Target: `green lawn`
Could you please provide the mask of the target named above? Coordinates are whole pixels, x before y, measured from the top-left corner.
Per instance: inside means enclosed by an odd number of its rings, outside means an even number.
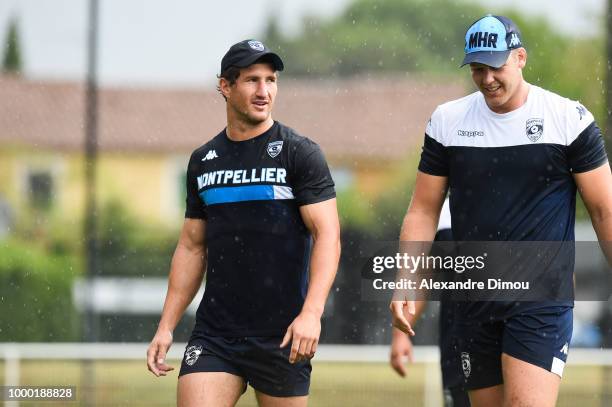
[[[408,378],[400,380],[385,363],[342,363],[314,362],[310,406],[351,406],[360,407],[382,406],[386,407],[401,406],[422,406],[424,402],[425,366],[417,364],[410,367]],[[95,406],[172,406],[175,399],[176,374],[163,378],[156,378],[147,371],[144,361],[98,361],[92,365],[95,377]],[[558,406],[599,407],[612,404],[612,383],[604,383],[604,368],[596,366],[566,366]],[[85,389],[80,384],[80,363],[70,361],[24,361],[21,366],[21,380],[23,385],[76,385],[79,399]],[[256,406],[253,393],[250,388],[238,405],[243,407]],[[3,383],[4,365],[0,362],[0,383]],[[44,402],[44,406],[56,406],[62,403]],[[21,402],[22,407],[42,404]],[[63,405],[75,406],[80,403],[72,402]],[[434,381],[440,377],[432,377]],[[175,361],[174,366],[180,365]],[[606,401],[601,399],[608,396]]]

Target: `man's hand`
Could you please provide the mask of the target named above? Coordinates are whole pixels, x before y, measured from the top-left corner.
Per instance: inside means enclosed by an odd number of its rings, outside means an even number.
[[[390,305],[390,309],[392,316],[392,325],[408,335],[414,336],[415,334],[411,326],[404,313],[404,308],[407,308],[408,314],[415,315],[416,306],[415,305],[415,301],[409,300],[405,300],[403,301],[392,301]]]
[[[149,347],[147,353],[147,362],[148,370],[152,372],[156,376],[166,376],[168,372],[175,369],[165,363],[166,355],[173,341],[172,333],[168,330],[158,330]]]
[[[291,351],[289,357],[289,363],[295,363],[312,358],[316,352],[321,330],[321,325],[320,318],[314,312],[302,311],[294,320],[288,328],[280,346],[282,349],[292,340]]]
[[[404,333],[394,328],[390,356],[390,363],[392,367],[401,377],[405,377],[406,373],[405,363],[407,361],[411,363],[413,362],[413,346],[409,337]]]

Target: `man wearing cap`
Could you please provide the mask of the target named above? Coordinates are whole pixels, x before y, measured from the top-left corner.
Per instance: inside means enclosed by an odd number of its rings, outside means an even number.
[[[185,221],[171,265],[168,290],[158,330],[148,350],[148,369],[158,377],[173,369],[164,360],[172,341],[172,331],[199,288],[206,270],[206,289],[196,315],[196,324],[186,348],[179,375],[178,405],[182,407],[199,406],[233,406],[249,384],[254,388],[258,402],[262,406],[306,406],[310,380],[310,360],[316,351],[321,328],[320,320],[325,302],[336,273],[340,251],[339,232],[334,186],[326,161],[317,144],[271,118],[271,114],[277,91],[277,72],[283,69],[282,59],[257,40],[246,40],[232,46],[222,59],[218,90],[226,101],[227,127],[216,136],[192,153],[187,170],[187,191]]]
[[[469,64],[477,92],[437,107],[428,123],[413,197],[402,226],[401,241],[431,241],[434,237],[437,221],[445,195],[449,189],[453,236],[458,241],[574,241],[574,230],[576,190],[580,192],[598,237],[610,257],[609,246],[612,239],[612,177],[600,131],[592,115],[583,105],[528,83],[523,79],[522,71],[528,60],[517,26],[507,17],[487,15],[474,23],[466,32],[464,65]],[[551,406],[555,404],[571,338],[573,301],[540,302],[468,302],[458,316],[459,355],[466,386],[473,406]],[[406,333],[413,333],[403,311],[414,311],[414,301],[391,302],[394,325]]]

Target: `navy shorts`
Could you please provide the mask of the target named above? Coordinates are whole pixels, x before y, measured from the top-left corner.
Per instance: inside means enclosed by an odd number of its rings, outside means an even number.
[[[573,308],[569,306],[523,306],[517,307],[502,318],[491,317],[485,322],[470,320],[460,321],[456,334],[460,337],[458,350],[466,389],[472,390],[503,384],[501,360],[502,353],[540,367],[561,377],[563,372],[572,335],[573,317]]]
[[[467,391],[465,388],[464,383],[459,350],[459,341],[456,336],[454,326],[451,335],[448,328],[441,331],[441,339],[440,343],[441,357],[440,361],[444,394],[444,407],[469,407],[470,403]]]
[[[227,337],[193,336],[187,344],[180,371],[179,376],[191,373],[204,372],[225,372],[242,377],[246,384],[251,385],[255,390],[271,396],[282,397],[303,396],[308,395],[310,382],[311,366],[310,361],[306,361],[290,364],[288,360],[290,349],[290,344],[283,349],[279,348],[283,337]]]

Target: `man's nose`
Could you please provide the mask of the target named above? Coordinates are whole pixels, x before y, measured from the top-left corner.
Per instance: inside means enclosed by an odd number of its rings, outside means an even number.
[[[267,96],[268,91],[267,90],[267,85],[266,81],[260,81],[257,83],[256,94],[259,96]]]
[[[483,83],[488,84],[492,83],[495,80],[494,75],[494,71],[489,68],[485,68],[484,73],[483,79]]]

